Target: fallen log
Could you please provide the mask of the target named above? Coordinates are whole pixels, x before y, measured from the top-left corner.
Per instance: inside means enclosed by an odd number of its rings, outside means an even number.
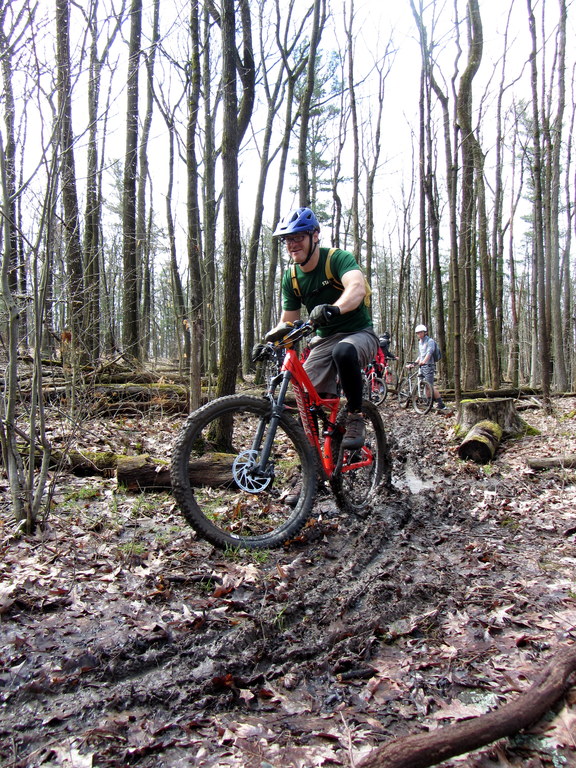
[[[556,467],[563,468],[576,468],[576,455],[572,454],[564,456],[537,458],[527,458],[526,463],[532,469],[539,470],[543,470]]]
[[[492,460],[499,445],[502,437],[502,429],[496,422],[485,420],[475,424],[463,440],[458,449],[458,454],[461,459],[466,460],[472,460],[481,464],[486,464]]]
[[[170,469],[168,464],[153,459],[149,456],[144,454],[135,456],[123,456],[117,457],[116,475],[119,486],[131,491],[160,490],[171,490]],[[216,453],[204,456],[190,464],[189,469],[190,482],[192,486],[197,485],[209,486],[215,488],[233,484],[232,466],[235,456],[233,455]]]
[[[485,746],[501,738],[513,736],[540,720],[564,693],[569,686],[569,677],[576,669],[576,646],[564,646],[552,659],[530,688],[511,702],[486,714],[429,732],[416,734],[395,740],[373,751],[359,763],[358,768],[428,768],[448,759]]]

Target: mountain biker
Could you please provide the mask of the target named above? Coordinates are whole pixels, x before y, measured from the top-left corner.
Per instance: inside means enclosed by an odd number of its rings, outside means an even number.
[[[385,359],[386,364],[390,360],[396,361],[398,359],[390,350],[391,337],[389,332],[385,331],[379,338],[379,345],[381,349]]]
[[[436,364],[433,355],[435,347],[435,342],[428,334],[426,325],[421,324],[416,326],[415,331],[418,338],[419,354],[414,365],[419,365],[424,376],[424,379],[429,382],[433,389],[433,398],[436,405],[435,410],[442,412],[448,411],[438,390],[434,384],[434,379]],[[411,364],[407,367],[414,367]]]
[[[285,270],[282,279],[282,311],[279,325],[299,320],[303,303],[309,314],[310,320],[316,328],[316,334],[310,344],[311,350],[304,367],[317,391],[325,396],[337,396],[337,375],[347,401],[348,416],[342,446],[348,449],[359,449],[365,442],[365,425],[361,410],[363,386],[361,369],[374,359],[378,346],[378,340],[373,330],[370,315],[365,303],[366,289],[364,277],[353,254],[336,248],[331,257],[330,265],[333,276],[344,288],[338,288],[327,278],[325,265],[329,249],[320,246],[320,224],[311,208],[302,207],[291,211],[278,225],[272,236],[281,238],[295,267],[300,297],[294,290],[290,267]]]

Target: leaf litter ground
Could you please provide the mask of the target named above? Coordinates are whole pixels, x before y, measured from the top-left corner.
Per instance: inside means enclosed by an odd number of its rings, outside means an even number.
[[[527,468],[526,457],[576,454],[576,399],[555,399],[552,417],[533,409],[523,415],[541,434],[505,443],[487,467],[457,461],[453,416],[418,416],[387,401],[382,408],[392,449],[394,488],[365,519],[340,514],[329,495],[319,498],[311,524],[286,548],[263,553],[220,552],[195,537],[167,494],[126,494],[109,478],[61,476],[55,479],[52,507],[43,529],[31,537],[14,537],[5,480],[1,491],[2,557],[0,568],[0,764],[4,766],[156,766],[227,766],[301,768],[356,765],[372,748],[404,735],[434,729],[497,708],[526,689],[560,646],[572,644],[576,635],[576,471],[563,468],[534,473]],[[527,733],[441,764],[446,766],[576,766],[576,694],[570,691],[548,718]],[[165,459],[181,419],[146,416],[140,419],[85,423],[75,434],[73,447],[131,452],[144,451]],[[61,424],[53,423],[51,440],[65,442]]]

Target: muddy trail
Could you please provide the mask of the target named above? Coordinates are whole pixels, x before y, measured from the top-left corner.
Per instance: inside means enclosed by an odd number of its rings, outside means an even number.
[[[365,518],[341,514],[328,494],[319,498],[310,525],[287,547],[264,553],[220,552],[200,540],[184,524],[170,496],[121,494],[111,480],[61,478],[47,526],[33,538],[13,538],[4,505],[0,605],[0,763],[4,766],[225,766],[274,767],[354,766],[376,746],[405,734],[430,730],[501,706],[527,687],[557,649],[574,642],[576,618],[574,540],[576,525],[574,471],[533,472],[526,470],[525,456],[576,452],[575,400],[562,400],[551,418],[536,410],[525,417],[542,431],[538,435],[504,444],[494,462],[486,468],[456,460],[452,416],[420,416],[383,404],[393,461],[393,488]],[[568,695],[547,720],[528,732],[442,766],[576,765],[573,731],[575,695]],[[152,420],[141,426],[123,424],[125,442],[138,429],[151,444],[177,428],[177,422],[160,425]]]

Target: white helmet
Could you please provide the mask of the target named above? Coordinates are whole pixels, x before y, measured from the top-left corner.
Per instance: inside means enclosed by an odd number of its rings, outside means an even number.
[[[417,325],[415,329],[415,333],[417,333],[422,332],[427,333],[427,328],[425,325],[421,324],[419,325]]]

